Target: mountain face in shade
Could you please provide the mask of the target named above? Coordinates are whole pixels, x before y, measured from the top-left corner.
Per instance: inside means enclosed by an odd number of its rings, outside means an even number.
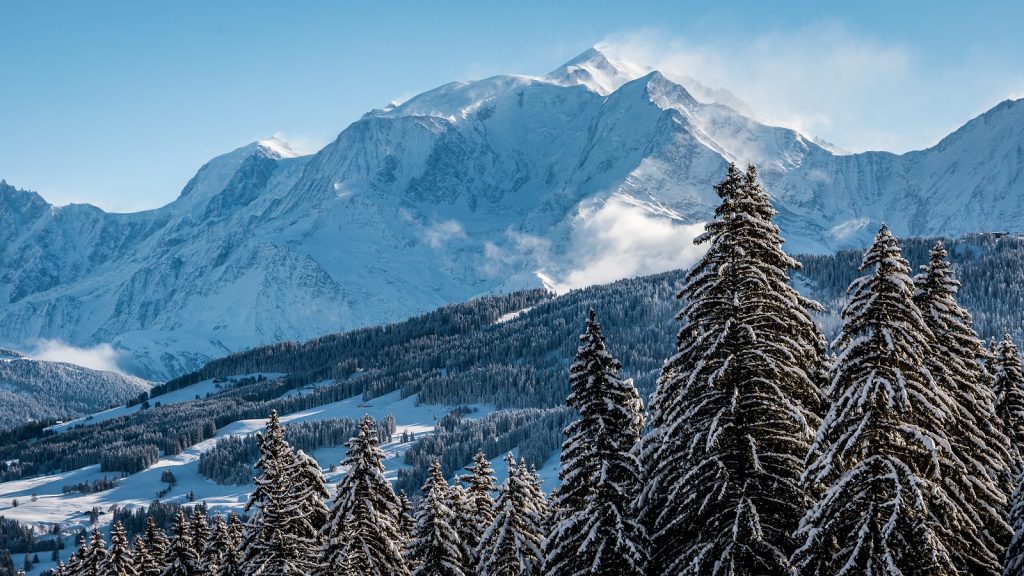
[[[955,235],[978,231],[1018,231],[1024,214],[1024,104],[1004,101],[929,149],[898,155],[882,152],[840,155],[793,130],[761,124],[743,113],[745,105],[726,91],[710,90],[692,79],[671,80],[658,72],[615,60],[593,48],[544,77],[504,76],[447,84],[398,104],[368,112],[315,155],[297,156],[280,140],[261,141],[215,158],[202,167],[173,203],[153,211],[114,215],[87,205],[51,206],[41,196],[0,183],[0,346],[22,347],[40,337],[82,346],[109,343],[123,353],[125,369],[150,378],[165,378],[193,369],[211,357],[273,341],[305,338],[399,318],[482,294],[543,285],[560,290],[688,265],[700,253],[690,243],[718,202],[712,189],[729,162],[756,163],[777,208],[788,251],[820,252],[867,244],[882,219],[899,235]]]

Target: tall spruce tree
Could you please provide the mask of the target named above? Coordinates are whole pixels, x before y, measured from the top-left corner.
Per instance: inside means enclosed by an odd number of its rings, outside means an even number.
[[[826,488],[804,517],[797,534],[805,543],[793,556],[794,568],[802,575],[869,574],[891,576],[906,574],[956,574],[949,536],[972,527],[957,512],[943,486],[943,473],[950,463],[950,442],[944,431],[953,413],[954,400],[934,380],[924,365],[932,335],[913,299],[914,291],[908,265],[888,228],[883,225],[864,257],[861,269],[868,272],[850,286],[850,300],[842,312],[843,328],[833,345],[840,353],[832,371],[832,388],[835,400],[811,448],[806,476],[809,486]]]
[[[160,574],[160,567],[154,559],[141,534],[137,534],[133,541],[133,545],[132,556],[134,560],[136,573],[140,576],[156,576]]]
[[[129,548],[125,528],[121,522],[117,522],[111,530],[111,546],[106,559],[102,567],[103,573],[109,576],[138,576],[138,574],[132,552]]]
[[[731,164],[724,179],[714,189],[722,201],[706,230],[695,242],[709,247],[702,259],[689,271],[679,297],[685,303],[677,318],[683,323],[677,338],[677,353],[666,363],[651,401],[651,430],[643,441],[643,462],[647,476],[641,504],[652,542],[651,564],[655,574],[788,574],[788,553],[796,547],[793,535],[807,504],[800,482],[804,460],[823,411],[825,372],[824,338],[809,314],[821,306],[799,295],[789,283],[789,272],[800,265],[782,251],[783,239],[771,219],[776,215],[752,165],[745,174]]]
[[[262,574],[281,576],[310,574],[318,568],[317,555],[319,535],[311,526],[309,517],[312,513],[307,496],[315,490],[306,485],[308,477],[300,473],[300,460],[285,439],[280,421],[275,410],[269,418],[264,434],[256,436],[261,455],[255,466],[261,472],[255,480],[255,487],[246,505],[253,513],[246,527],[242,549],[242,571],[247,574]]]
[[[474,457],[473,464],[465,469],[469,474],[460,477],[460,481],[466,485],[467,493],[475,511],[475,515],[478,520],[479,534],[483,533],[490,525],[494,517],[494,495],[497,491],[497,484],[494,470],[490,462],[482,451],[478,451]]]
[[[192,544],[199,560],[199,568],[201,572],[206,572],[209,558],[206,554],[210,539],[211,534],[207,516],[208,510],[205,505],[194,506],[190,512],[190,526],[192,533]]]
[[[301,512],[305,516],[305,521],[302,526],[311,531],[305,536],[316,542],[318,548],[322,543],[320,533],[328,518],[329,510],[327,505],[330,495],[323,473],[317,461],[299,449],[295,456],[294,493],[292,497],[299,502]]]
[[[466,489],[457,484],[448,488],[446,501],[454,516],[452,526],[457,534],[457,540],[461,555],[461,560],[464,571],[469,575],[479,562],[476,553],[482,533],[478,520],[475,516],[475,507]]]
[[[1011,470],[1015,465],[1015,457],[997,417],[991,377],[983,365],[989,353],[972,327],[971,315],[954,299],[960,284],[955,278],[945,249],[940,241],[931,251],[929,263],[914,280],[916,288],[915,303],[921,311],[932,336],[925,359],[925,365],[935,382],[952,400],[952,416],[946,424],[945,431],[951,442],[952,461],[943,471],[943,482],[959,513],[970,519],[975,528],[955,535],[948,544],[960,572],[995,575],[1001,574],[1001,559],[1012,534],[1007,521],[1008,499],[1014,488]]]
[[[997,346],[993,361],[993,388],[996,398],[996,411],[1019,456],[1024,455],[1024,371],[1018,349],[1007,331]],[[1022,472],[1018,466],[1017,473]]]
[[[482,536],[478,552],[479,562],[476,572],[478,576],[540,576],[543,572],[543,557],[542,544],[544,537],[536,523],[539,513],[536,509],[531,476],[524,466],[518,466],[510,453],[507,457],[508,477],[501,487],[496,501],[494,518]]]
[[[322,574],[329,575],[401,576],[409,573],[402,553],[405,543],[399,527],[399,501],[384,474],[384,453],[380,446],[373,419],[366,415],[360,422],[358,434],[347,443],[348,453],[342,464],[348,471],[339,483],[328,521],[323,530]]]
[[[104,567],[108,553],[103,536],[98,527],[94,527],[86,545],[86,551],[83,555],[80,548],[78,559],[77,569],[75,573],[82,576],[100,576],[104,574]]]
[[[409,560],[412,567],[412,576],[466,576],[466,571],[463,562],[463,552],[459,544],[459,538],[454,526],[456,520],[454,511],[448,506],[448,485],[442,474],[440,463],[436,460],[432,465],[428,478],[422,488],[422,495],[416,513],[416,522],[409,548]]]
[[[399,504],[398,516],[399,520],[398,524],[402,538],[407,541],[412,538],[413,531],[415,527],[415,510],[404,490],[401,490],[398,496]]]
[[[149,554],[151,561],[144,576],[156,576],[163,573],[163,570],[166,565],[166,552],[169,546],[169,540],[162,530],[156,524],[154,518],[151,516],[146,519],[145,538],[146,548]]]
[[[608,352],[595,311],[590,309],[586,332],[579,337],[582,343],[569,373],[571,391],[566,404],[580,414],[565,430],[559,475],[562,481],[555,507],[555,525],[545,544],[545,573],[551,576],[570,576],[586,574],[617,576],[645,574],[647,548],[644,529],[636,519],[634,506],[636,490],[640,487],[639,463],[633,450],[637,444],[644,424],[642,401],[632,381],[621,376],[619,362]]]
[[[172,536],[165,552],[164,560],[163,576],[199,576],[201,573],[200,560],[193,543],[191,525],[186,519],[185,512],[179,508],[172,529]]]

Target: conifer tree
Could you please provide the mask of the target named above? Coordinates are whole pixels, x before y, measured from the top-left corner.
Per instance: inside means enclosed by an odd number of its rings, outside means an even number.
[[[141,535],[137,534],[133,541],[133,547],[132,556],[134,560],[136,573],[140,576],[158,576],[162,571],[159,564],[153,556]]]
[[[192,534],[192,545],[197,555],[199,562],[198,567],[201,572],[205,572],[208,560],[206,553],[207,548],[210,542],[210,530],[207,517],[207,510],[205,506],[195,506],[190,512],[190,527]]]
[[[868,273],[851,284],[849,301],[842,313],[843,327],[834,344],[840,355],[831,372],[835,400],[813,444],[806,477],[810,485],[825,487],[816,503],[808,510],[797,533],[805,542],[793,555],[794,568],[802,575],[869,574],[892,576],[899,574],[956,574],[949,536],[972,527],[957,511],[943,487],[943,473],[956,463],[950,460],[950,443],[944,431],[952,414],[953,399],[935,382],[923,364],[932,336],[913,298],[914,291],[908,265],[888,228],[883,225],[863,259],[861,270]]]
[[[403,539],[407,541],[412,538],[413,531],[415,527],[415,511],[413,506],[406,494],[404,490],[401,490],[398,496],[399,502],[399,528]]]
[[[103,536],[98,527],[94,527],[91,534],[87,547],[87,551],[85,555],[80,555],[77,573],[83,576],[99,576],[105,573],[103,570],[108,554]]]
[[[677,318],[683,323],[677,338],[677,353],[666,363],[651,401],[651,430],[642,443],[646,480],[641,505],[652,543],[652,571],[668,574],[788,574],[788,553],[796,547],[792,534],[807,506],[800,482],[804,459],[823,412],[825,372],[824,340],[809,313],[821,307],[799,295],[789,283],[789,270],[799,269],[799,263],[784,253],[779,229],[771,221],[776,214],[751,165],[745,174],[731,164],[724,180],[714,188],[722,201],[706,230],[695,242],[709,247],[702,259],[689,271],[679,297],[685,303]]]
[[[309,517],[312,512],[309,499],[304,497],[314,490],[303,484],[309,478],[300,472],[300,461],[287,442],[275,410],[270,417],[264,433],[256,436],[261,455],[255,466],[260,472],[245,509],[254,511],[246,526],[242,548],[242,570],[247,574],[263,574],[279,576],[310,574],[318,568],[316,551],[319,537],[310,524]]]
[[[113,527],[111,531],[111,547],[102,568],[103,573],[110,576],[138,576],[138,572],[136,568],[132,552],[129,548],[125,528],[121,522],[117,522]]]
[[[166,552],[169,547],[169,542],[163,531],[157,526],[153,517],[148,517],[146,522],[145,537],[146,549],[150,559],[150,565],[147,569],[145,576],[156,576],[163,573],[166,563]]]
[[[310,531],[306,536],[316,542],[317,547],[321,545],[320,533],[327,521],[329,510],[327,505],[330,495],[325,478],[317,461],[299,449],[295,456],[295,473],[293,481],[294,493],[292,498],[299,502],[300,509],[305,518],[303,526],[307,526]]]
[[[242,576],[241,541],[241,532],[242,524],[237,514],[232,512],[227,523],[218,515],[213,536],[213,540],[217,549],[217,564],[219,576]]]
[[[478,532],[481,536],[494,520],[494,494],[497,490],[497,484],[493,467],[482,451],[478,451],[474,458],[474,463],[465,469],[471,474],[461,476],[460,481],[466,485],[467,495],[474,509],[474,514],[477,519]]]
[[[510,453],[507,457],[509,476],[502,485],[495,503],[494,519],[483,535],[478,553],[480,559],[477,568],[477,576],[538,576],[542,574],[543,556],[542,545],[543,537],[535,524],[537,510],[533,509],[532,480],[528,472],[517,465]]]
[[[1018,349],[1007,331],[997,346],[993,364],[993,388],[996,399],[996,411],[1003,424],[1005,430],[1020,455],[1024,455],[1024,399],[1024,371]],[[1018,466],[1017,473],[1021,472]]]
[[[948,543],[959,571],[996,576],[1001,573],[1001,559],[1012,534],[1007,522],[1008,498],[1014,487],[1011,471],[1015,458],[997,417],[991,377],[983,365],[988,353],[972,327],[971,315],[954,299],[960,284],[954,277],[946,250],[940,241],[931,251],[929,263],[915,279],[915,303],[921,311],[932,336],[925,359],[925,366],[935,382],[952,400],[952,413],[944,429],[951,442],[952,463],[943,470],[943,482],[958,511],[971,521],[975,528],[956,535]]]
[[[430,473],[422,489],[422,497],[417,508],[415,529],[409,547],[409,559],[412,566],[412,576],[465,576],[462,551],[459,545],[458,535],[453,526],[455,522],[455,514],[448,505],[448,486],[442,474],[440,463],[436,460],[431,467]]]
[[[447,490],[447,504],[454,514],[453,524],[461,554],[461,563],[465,572],[470,575],[478,562],[476,552],[482,533],[478,520],[475,516],[475,507],[466,489],[456,484]]]
[[[358,434],[347,443],[348,453],[341,465],[349,470],[339,483],[328,521],[323,530],[324,543],[321,554],[323,575],[358,574],[368,576],[400,576],[408,574],[402,552],[405,544],[399,526],[399,501],[384,474],[384,453],[380,446],[373,419],[366,415],[360,422]]]
[[[644,575],[647,549],[644,530],[635,517],[634,503],[636,491],[640,486],[639,464],[633,452],[644,424],[641,399],[631,380],[623,378],[620,373],[621,365],[608,352],[595,312],[591,308],[585,333],[580,337],[582,343],[570,371],[571,392],[566,403],[581,415],[566,428],[559,474],[562,482],[555,508],[555,526],[545,545],[545,573],[551,576],[586,574],[623,575]]]
[[[162,576],[197,576],[201,574],[199,556],[196,551],[192,539],[192,531],[190,523],[186,519],[184,511],[179,508],[172,529],[172,535],[164,555],[165,561]]]

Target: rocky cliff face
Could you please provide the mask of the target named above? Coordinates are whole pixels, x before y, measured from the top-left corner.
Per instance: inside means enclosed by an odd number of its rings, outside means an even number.
[[[53,207],[36,194],[0,184],[0,343],[17,347],[36,338],[56,338],[79,346],[108,342],[124,352],[130,370],[155,379],[197,367],[209,357],[271,341],[301,338],[404,317],[439,305],[491,292],[545,284],[561,289],[687,265],[698,253],[688,244],[717,204],[712,188],[730,161],[756,163],[775,201],[790,251],[824,252],[865,243],[883,219],[901,235],[957,234],[986,230],[1019,230],[1024,204],[1024,104],[1006,101],[929,149],[897,156],[885,152],[841,155],[792,130],[762,125],[736,110],[744,108],[732,95],[614,61],[593,49],[543,78],[504,76],[445,85],[403,103],[367,113],[316,155],[298,157],[278,140],[261,141],[209,161],[186,186],[176,201],[155,211],[112,215],[87,205]]]

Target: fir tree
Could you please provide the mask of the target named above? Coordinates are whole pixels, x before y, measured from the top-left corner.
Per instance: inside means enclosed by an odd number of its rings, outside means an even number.
[[[80,555],[76,574],[83,576],[100,576],[104,574],[104,567],[108,554],[103,536],[99,529],[94,526],[87,547],[87,551],[84,555]]]
[[[310,531],[306,536],[316,542],[317,547],[321,546],[320,533],[327,521],[329,513],[327,502],[330,497],[325,478],[317,461],[300,450],[296,454],[295,473],[293,483],[295,490],[292,497],[299,502],[300,509],[305,518],[303,526],[307,526]]]
[[[231,512],[228,522],[217,522],[213,536],[215,544],[218,550],[218,568],[219,576],[242,576],[241,537],[243,526],[236,512]]]
[[[148,517],[146,522],[145,537],[145,545],[151,562],[143,576],[156,576],[163,573],[166,563],[166,557],[169,546],[169,542],[163,531],[156,525],[155,521],[152,517]]]
[[[403,539],[408,540],[412,537],[413,531],[415,527],[415,511],[413,506],[403,489],[398,495],[399,503],[399,528]]]
[[[1024,394],[1024,371],[1018,349],[1007,331],[997,346],[993,361],[993,388],[996,399],[996,411],[1019,456],[1024,454]],[[1016,473],[1020,473],[1019,464]]]
[[[542,570],[543,557],[542,546],[543,536],[534,522],[538,511],[533,508],[534,502],[532,482],[529,472],[516,465],[514,458],[509,454],[507,458],[509,476],[502,485],[495,503],[494,519],[483,535],[478,553],[479,561],[477,568],[477,576],[541,576]]]
[[[287,443],[276,410],[270,416],[264,433],[256,436],[261,455],[255,466],[260,472],[245,509],[253,513],[246,527],[242,549],[242,569],[244,573],[280,576],[310,574],[318,567],[316,554],[318,535],[313,531],[309,521],[309,501],[301,497],[310,491],[310,487],[303,485],[306,478],[299,473],[300,461]]]
[[[474,514],[477,520],[478,532],[481,536],[494,520],[494,494],[497,490],[495,472],[490,462],[482,451],[478,451],[474,457],[474,464],[465,469],[471,474],[461,476],[460,481],[466,484],[468,496],[474,509]]]
[[[133,547],[132,556],[134,560],[136,573],[140,576],[158,576],[162,571],[160,565],[156,560],[146,544],[142,536],[137,534],[133,541]]]
[[[164,555],[165,561],[162,576],[197,576],[201,574],[199,557],[195,549],[192,539],[192,530],[183,510],[179,509],[172,528],[172,535]]]
[[[689,271],[679,297],[685,304],[678,317],[683,325],[677,337],[677,354],[666,363],[651,402],[652,427],[642,446],[646,480],[641,505],[653,541],[651,559],[656,572],[678,574],[788,574],[788,553],[796,546],[792,535],[807,506],[800,482],[804,459],[819,422],[824,400],[821,388],[825,381],[824,340],[809,313],[821,306],[800,296],[789,284],[789,272],[800,265],[782,251],[783,240],[772,220],[776,214],[751,165],[745,174],[731,164],[725,179],[714,188],[722,201],[706,230],[695,242],[708,245],[707,254]]]
[[[196,552],[199,562],[198,567],[201,572],[205,572],[208,559],[206,555],[207,548],[210,542],[210,530],[207,517],[207,510],[205,506],[195,506],[190,513],[190,524],[192,543],[193,548]]]
[[[103,573],[109,576],[138,576],[139,572],[137,571],[134,559],[131,551],[128,546],[128,542],[124,526],[121,522],[117,522],[111,530],[111,547],[102,568]]]
[[[793,566],[803,575],[868,574],[892,576],[899,574],[956,574],[948,536],[973,528],[958,515],[942,485],[945,467],[956,465],[950,461],[950,442],[943,431],[951,416],[952,398],[934,382],[923,362],[932,336],[913,298],[913,284],[896,240],[884,225],[864,257],[861,269],[869,273],[851,284],[849,301],[843,311],[843,329],[833,345],[840,353],[831,373],[834,402],[813,444],[806,478],[812,486],[827,487],[802,521],[797,534],[805,543],[794,555]]]
[[[951,442],[952,463],[943,470],[944,487],[954,501],[958,513],[970,519],[974,528],[953,536],[947,544],[960,571],[975,574],[1001,574],[1001,559],[1011,536],[1011,530],[1006,521],[1008,498],[1014,487],[1010,471],[1015,461],[997,418],[991,377],[983,365],[988,353],[972,327],[971,315],[954,299],[960,284],[954,277],[946,250],[939,241],[930,253],[930,262],[914,280],[916,288],[915,303],[921,311],[932,336],[925,359],[925,365],[935,382],[952,400],[952,417],[947,420],[946,433]]]
[[[416,514],[416,523],[409,549],[409,559],[412,566],[412,576],[465,576],[462,551],[459,545],[458,535],[453,526],[455,522],[455,515],[448,505],[448,486],[442,474],[439,462],[435,461],[431,468],[429,476],[422,489],[422,496]]]
[[[641,399],[632,381],[620,376],[620,364],[608,352],[595,312],[591,308],[586,332],[580,337],[582,343],[570,371],[571,392],[566,403],[581,416],[566,428],[559,474],[562,482],[555,508],[555,526],[545,545],[545,573],[552,576],[584,574],[624,575],[644,573],[646,552],[643,529],[635,519],[634,508],[635,494],[640,485],[639,465],[633,452],[644,424]]]
[[[472,569],[479,563],[476,553],[482,533],[478,520],[475,516],[475,506],[466,489],[459,485],[453,485],[447,491],[447,504],[454,516],[452,526],[456,533],[461,555],[461,563],[466,573],[472,573]]]
[[[384,453],[380,446],[373,419],[366,415],[360,422],[358,434],[347,443],[348,453],[341,465],[349,469],[338,485],[330,516],[323,532],[324,544],[321,552],[323,573],[331,575],[401,576],[409,573],[402,554],[404,543],[399,526],[399,500],[384,475]]]

